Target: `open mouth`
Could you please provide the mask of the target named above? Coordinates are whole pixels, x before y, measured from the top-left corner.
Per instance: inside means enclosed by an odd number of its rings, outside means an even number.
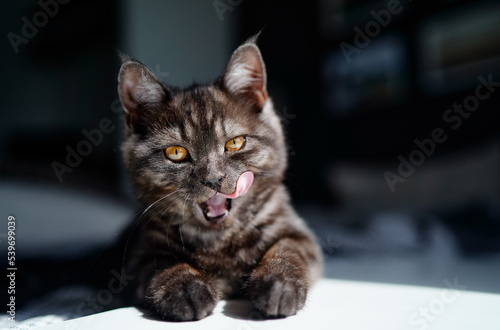
[[[202,210],[206,220],[210,222],[216,222],[221,221],[226,218],[229,214],[232,206],[232,200],[244,195],[245,195],[252,184],[254,177],[253,173],[251,171],[247,171],[242,173],[238,179],[236,184],[235,191],[231,194],[226,194],[219,192],[206,201],[200,204],[201,210]]]
[[[205,202],[201,204],[201,208],[206,219],[206,220],[210,222],[222,220],[224,218],[228,215],[231,209],[232,199],[225,197],[222,193],[218,193]]]

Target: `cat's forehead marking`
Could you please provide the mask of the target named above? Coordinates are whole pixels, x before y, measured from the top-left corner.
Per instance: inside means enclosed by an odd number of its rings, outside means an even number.
[[[252,125],[247,121],[249,117],[239,111],[244,111],[247,109],[239,109],[240,105],[231,100],[224,92],[213,86],[203,86],[183,91],[173,97],[172,104],[182,119],[167,130],[165,138],[183,142],[183,141],[190,142],[198,141],[210,144],[210,140],[218,145],[223,140],[250,133]]]
[[[159,144],[165,147],[178,143],[183,140],[182,138],[182,134],[181,130],[177,127],[173,126],[170,127],[161,129],[161,134],[158,134],[156,137],[159,141],[156,142],[156,144]]]
[[[215,133],[217,137],[225,137],[226,133],[225,126],[224,128],[223,121],[221,120],[217,120],[214,122],[214,126],[213,128]]]
[[[219,104],[214,96],[214,90],[212,87],[208,87],[205,91],[205,96],[206,100],[204,108],[206,123],[213,125],[219,121],[223,120],[223,116],[221,112],[221,108]]]
[[[199,121],[199,117],[196,111],[190,111],[190,115],[191,119],[190,121],[186,120],[185,122],[188,127],[198,126],[200,124]]]
[[[195,135],[196,133],[196,129],[194,125],[193,126],[194,121],[192,122],[189,121],[185,121],[185,125],[183,126],[184,130],[183,138],[191,140]]]
[[[210,89],[214,102],[218,104],[225,109],[224,114],[224,118],[220,122],[221,127],[218,128],[218,131],[222,133],[225,137],[230,138],[249,133],[250,127],[248,119],[249,117],[243,112],[247,109],[241,109],[239,104],[235,103],[226,94],[220,90],[215,88]]]
[[[224,119],[223,106],[216,101],[213,94],[212,88],[208,87],[192,90],[188,95],[186,104],[189,108],[189,113],[186,122],[186,129],[189,129],[193,138],[200,134],[206,136],[206,132],[213,136],[218,137],[223,136],[224,131],[223,122]]]
[[[245,127],[247,126],[242,125],[242,121],[239,121],[232,118],[228,118],[228,119],[224,121],[223,126],[224,124],[224,132],[225,130],[227,136],[230,138],[236,137],[236,136],[249,133],[247,128]]]

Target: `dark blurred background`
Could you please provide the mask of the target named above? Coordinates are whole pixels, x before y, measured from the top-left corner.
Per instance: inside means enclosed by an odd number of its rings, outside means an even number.
[[[0,204],[3,216],[0,241],[6,248],[6,217],[13,214],[17,220],[17,261],[27,264],[23,277],[26,301],[62,285],[74,284],[70,268],[78,272],[97,254],[108,246],[137,211],[120,160],[121,113],[117,98],[118,49],[146,64],[167,84],[181,86],[212,80],[222,72],[233,50],[246,39],[262,30],[259,43],[268,71],[268,89],[288,134],[290,163],[286,183],[299,210],[317,232],[325,253],[327,277],[425,285],[442,286],[445,279],[461,278],[470,289],[500,293],[500,190],[500,135],[499,127],[500,71],[500,2],[483,0],[398,1],[352,0],[277,1],[252,0],[178,1],[45,1],[21,0],[0,3],[0,22],[3,38],[0,44]],[[46,260],[64,265],[57,269],[58,281],[45,282],[39,278]],[[105,121],[113,127],[106,132],[96,133]],[[72,149],[85,155],[68,156]]]

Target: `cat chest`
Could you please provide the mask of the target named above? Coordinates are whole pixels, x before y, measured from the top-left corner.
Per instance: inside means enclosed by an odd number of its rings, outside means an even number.
[[[207,275],[212,276],[220,276],[225,277],[233,275],[235,276],[244,275],[254,268],[261,258],[261,252],[254,250],[244,249],[220,251],[211,253],[200,251],[196,252],[195,263],[199,268],[204,270]]]
[[[221,251],[217,253],[198,253],[194,263],[203,271],[205,275],[212,279],[217,286],[218,291],[221,297],[231,297],[239,294],[244,283],[261,258],[261,253],[256,250],[243,249],[239,249],[234,251]]]

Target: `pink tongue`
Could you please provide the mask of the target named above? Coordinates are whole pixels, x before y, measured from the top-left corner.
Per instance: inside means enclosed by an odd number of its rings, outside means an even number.
[[[235,191],[231,194],[229,195],[221,193],[220,194],[227,198],[234,199],[240,196],[242,196],[246,194],[251,185],[253,181],[254,177],[253,173],[250,171],[248,171],[241,174],[237,181]]]
[[[233,199],[245,195],[253,182],[254,176],[250,170],[241,174],[237,181],[235,191],[229,195],[221,193],[218,193],[207,201],[208,209],[207,216],[212,218],[226,215],[229,212],[226,208],[226,198]]]

